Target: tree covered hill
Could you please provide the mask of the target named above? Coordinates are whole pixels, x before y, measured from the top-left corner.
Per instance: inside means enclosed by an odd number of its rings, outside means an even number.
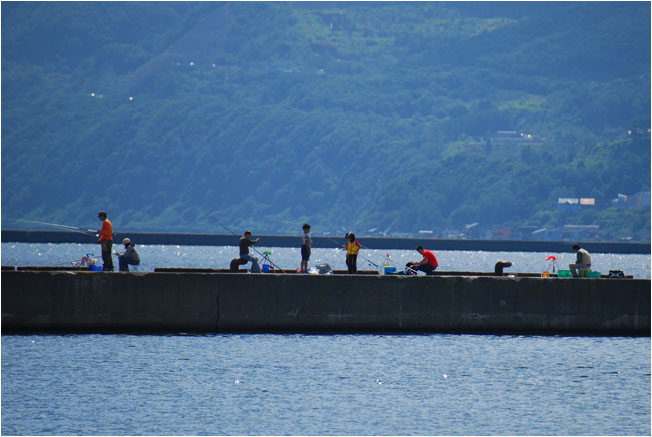
[[[107,209],[116,229],[136,231],[219,232],[215,219],[238,231],[251,227],[258,233],[297,233],[306,220],[316,233],[376,228],[394,233],[413,233],[421,229],[458,228],[475,221],[486,227],[525,225],[553,228],[566,224],[601,225],[600,239],[650,239],[650,209],[617,209],[610,204],[617,195],[650,191],[650,4],[645,2],[441,2],[374,3],[334,2],[2,2],[2,227],[15,227],[14,218],[94,227],[96,211]],[[557,210],[558,197],[595,197],[597,206],[571,215]]]

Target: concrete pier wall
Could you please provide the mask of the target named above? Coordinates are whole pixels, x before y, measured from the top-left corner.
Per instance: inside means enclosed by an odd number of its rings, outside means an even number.
[[[424,277],[324,275],[196,273],[119,273],[2,271],[2,332],[53,331],[113,332],[406,332],[509,333],[628,335],[650,336],[650,279],[582,279],[483,277]]]

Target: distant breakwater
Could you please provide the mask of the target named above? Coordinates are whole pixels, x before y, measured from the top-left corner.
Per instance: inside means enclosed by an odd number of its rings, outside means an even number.
[[[388,249],[409,250],[414,249],[419,245],[435,250],[529,252],[557,253],[570,252],[572,244],[577,243],[592,253],[651,254],[651,243],[619,242],[532,241],[512,240],[474,240],[418,238],[374,237],[358,236],[364,247],[371,249]],[[113,240],[118,242],[127,237],[137,244],[155,245],[236,246],[239,236],[227,234],[162,233],[116,232]],[[94,235],[75,232],[31,230],[1,230],[1,242],[48,243],[93,243],[97,240]],[[258,235],[261,239],[261,245],[272,247],[299,247],[301,243],[301,236],[273,235]],[[339,248],[344,242],[344,237],[313,236],[314,248]]]

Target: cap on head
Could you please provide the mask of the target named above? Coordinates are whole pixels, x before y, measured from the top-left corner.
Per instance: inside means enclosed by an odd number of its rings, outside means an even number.
[[[124,238],[123,240],[123,244],[126,245],[130,245],[131,243],[130,239],[128,238]]]

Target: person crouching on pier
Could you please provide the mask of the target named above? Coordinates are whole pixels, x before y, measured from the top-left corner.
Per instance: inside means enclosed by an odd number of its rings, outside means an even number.
[[[112,245],[113,243],[112,238],[113,236],[112,223],[108,220],[106,211],[100,211],[98,214],[98,218],[103,222],[102,229],[97,231],[99,236],[98,243],[101,244],[101,249],[103,264],[102,271],[113,271],[114,267],[112,257]]]
[[[427,275],[431,275],[438,266],[438,263],[434,253],[429,250],[425,249],[421,246],[419,246],[415,249],[423,256],[423,259],[417,262],[412,264],[411,268],[416,270],[425,272]]]
[[[123,244],[125,248],[125,252],[121,254],[116,251],[115,254],[118,258],[119,267],[119,271],[124,272],[129,272],[129,265],[138,266],[140,263],[140,258],[138,253],[135,248],[135,246],[128,237],[123,240]]]
[[[255,244],[260,241],[260,238],[251,241],[252,233],[250,230],[246,230],[242,236],[239,241],[240,259],[251,263],[251,269],[250,269],[252,273],[260,273],[261,271],[258,262],[258,258],[252,257],[249,253],[249,247]]]

